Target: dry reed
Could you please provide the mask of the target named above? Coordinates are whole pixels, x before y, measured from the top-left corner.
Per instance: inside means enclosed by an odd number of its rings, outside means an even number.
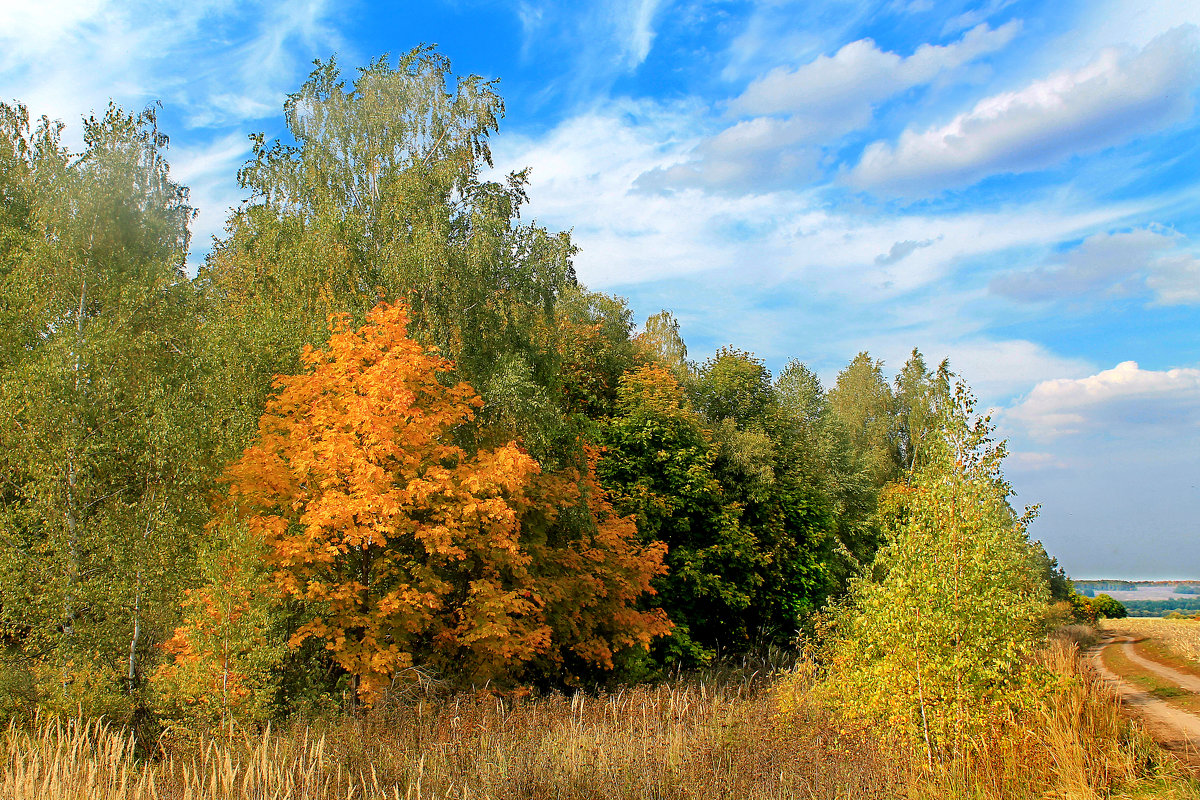
[[[867,740],[840,736],[830,721],[814,710],[801,725],[782,724],[770,694],[741,687],[698,684],[631,689],[598,698],[581,695],[510,701],[485,694],[420,703],[382,715],[303,725],[236,739],[172,743],[168,735],[162,757],[146,763],[136,760],[132,740],[120,730],[98,723],[51,722],[26,729],[11,727],[4,738],[5,762],[0,780],[0,797],[13,800],[56,798],[95,800],[170,798],[193,800],[310,800],[333,798],[561,798],[571,800],[610,798],[884,798],[895,782],[881,754]]]

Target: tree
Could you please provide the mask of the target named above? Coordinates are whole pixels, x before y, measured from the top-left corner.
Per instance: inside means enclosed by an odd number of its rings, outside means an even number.
[[[634,515],[642,541],[665,544],[667,573],[657,579],[655,605],[664,609],[675,626],[670,639],[661,643],[659,657],[666,662],[695,665],[706,662],[718,647],[728,650],[744,650],[751,637],[751,604],[761,584],[762,558],[755,537],[740,526],[740,510],[727,499],[712,470],[717,448],[704,430],[701,418],[687,406],[686,397],[671,371],[662,366],[646,365],[623,375],[618,386],[615,414],[603,431],[604,455],[598,470],[620,513]]]
[[[191,210],[186,189],[171,180],[152,108],[135,116],[111,106],[103,116],[83,120],[84,150],[77,157],[60,144],[62,125],[44,119],[32,133],[24,107],[0,106],[0,158],[4,163],[0,192],[7,200],[0,239],[0,307],[6,323],[0,333],[0,500],[0,605],[4,627],[26,658],[55,664],[55,678],[42,689],[71,707],[86,701],[84,683],[95,679],[97,696],[136,691],[154,642],[173,625],[177,588],[187,580],[190,548],[206,511],[199,491],[205,459],[196,421],[196,366],[191,335],[192,292],[183,274]]]
[[[1027,683],[1028,657],[1037,643],[1048,597],[1045,581],[1025,531],[1030,516],[1018,517],[1007,502],[1011,492],[1000,471],[1005,447],[992,441],[988,419],[974,417],[970,393],[960,385],[953,401],[940,407],[921,464],[908,482],[891,486],[881,504],[887,542],[876,558],[874,580],[867,574],[854,583],[849,600],[838,610],[831,648],[830,689],[851,714],[885,722],[895,734],[923,744],[931,761],[965,755],[1002,709],[1016,700]]]
[[[766,366],[752,354],[724,347],[698,369],[692,388],[698,409],[707,417],[719,450],[713,469],[727,496],[741,508],[741,527],[755,539],[761,564],[759,585],[752,603],[749,624],[755,639],[765,643],[794,640],[809,614],[821,606],[833,587],[829,568],[834,542],[833,508],[812,474],[805,474],[795,432],[799,429],[788,420]]]
[[[1126,618],[1128,613],[1124,605],[1109,595],[1102,593],[1091,599],[1090,603],[1096,617],[1115,619]]]
[[[848,366],[839,373],[836,383],[828,395],[831,411],[848,433],[855,449],[862,454],[870,480],[877,490],[899,476],[901,459],[897,443],[895,425],[896,401],[890,386],[882,373],[883,364],[864,351],[857,354]]]
[[[752,429],[760,423],[773,400],[771,377],[762,361],[751,354],[731,347],[722,347],[700,366],[694,391],[696,408],[714,423],[729,419],[741,430]]]
[[[827,558],[834,593],[844,589],[850,577],[871,561],[878,546],[879,532],[874,520],[877,497],[864,455],[856,449],[849,434],[835,413],[817,375],[800,362],[790,361],[775,382],[777,417],[774,425],[779,458],[786,481],[804,493],[814,511],[824,508],[828,518],[822,523],[832,528],[836,540]]]
[[[636,338],[637,344],[647,352],[651,357],[671,370],[680,380],[688,374],[690,367],[687,357],[687,348],[681,336],[678,322],[670,312],[664,310],[659,313],[648,317],[641,332]]]
[[[619,381],[624,373],[635,365],[636,349],[631,339],[633,315],[623,299],[575,288],[563,292],[559,297],[556,308],[555,329],[550,336],[559,357],[559,374],[555,382],[559,385],[560,402],[566,412],[581,414],[594,419],[612,414],[617,398]]]
[[[261,724],[269,720],[275,710],[284,642],[275,630],[278,620],[271,593],[264,590],[269,580],[262,567],[265,561],[264,543],[242,526],[217,517],[209,526],[209,536],[199,553],[201,582],[183,593],[183,621],[162,647],[169,658],[152,673],[152,684],[158,696],[160,709],[169,717],[188,723],[195,732],[218,731],[232,736],[239,722]]]
[[[454,361],[458,376],[471,382],[488,402],[485,416],[510,424],[526,417],[526,401],[541,393],[554,399],[559,365],[553,318],[557,295],[575,285],[570,238],[519,220],[528,176],[520,171],[495,182],[485,177],[492,164],[489,143],[504,109],[493,83],[474,76],[453,76],[446,58],[423,46],[391,60],[382,57],[361,70],[352,84],[345,81],[335,61],[320,62],[302,86],[286,100],[284,112],[291,144],[254,137],[254,155],[238,175],[252,202],[232,217],[199,278],[208,306],[204,329],[221,386],[212,412],[229,432],[229,455],[235,456],[251,439],[275,374],[296,372],[301,347],[324,343],[327,315],[346,312],[357,325],[382,297],[403,299],[408,304],[412,336]],[[532,447],[549,437],[542,432],[524,431]]]
[[[935,436],[941,407],[951,402],[951,390],[950,381],[953,376],[949,369],[948,359],[943,360],[935,373],[928,369],[921,353],[914,348],[909,359],[895,378],[896,431],[901,467],[909,473],[917,468],[925,454],[930,436]]]
[[[527,515],[542,537],[571,498],[566,491],[588,481],[538,480],[541,466],[515,443],[470,453],[455,443],[455,431],[472,420],[483,403],[466,382],[443,382],[453,365],[407,336],[408,311],[401,304],[378,306],[357,332],[338,319],[326,350],[306,349],[304,373],[282,377],[261,421],[258,440],[228,472],[231,499],[251,530],[264,537],[279,593],[310,608],[311,616],[290,638],[294,646],[311,637],[323,641],[339,666],[352,676],[356,696],[371,704],[408,667],[428,666],[469,682],[510,676],[557,645],[569,646],[582,661],[610,668],[613,645],[642,644],[665,630],[658,614],[638,612],[631,607],[661,568],[662,550],[638,547],[619,518],[604,519],[603,497],[584,496],[593,514],[592,536],[584,542],[523,541]],[[555,604],[572,597],[582,618],[594,611],[615,617],[625,630],[607,630],[591,619],[576,620],[564,643],[547,617],[563,618]],[[564,582],[561,567],[564,558],[579,573]],[[582,580],[591,584],[568,591],[563,587]],[[539,569],[558,574],[543,583]]]

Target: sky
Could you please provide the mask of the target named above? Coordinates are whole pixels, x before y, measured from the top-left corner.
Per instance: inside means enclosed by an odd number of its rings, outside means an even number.
[[[201,264],[230,207],[245,199],[234,176],[249,153],[249,133],[283,134],[282,102],[306,77],[314,59],[335,55],[346,69],[429,42],[450,59],[455,73],[497,78],[508,111],[492,144],[497,173],[531,167],[529,219],[574,234],[579,279],[591,288],[626,297],[638,320],[666,308],[677,316],[692,359],[703,360],[725,343],[756,353],[776,373],[792,358],[809,364],[829,386],[854,354],[866,349],[893,374],[916,346],[932,364],[947,356],[1010,443],[1007,473],[1021,505],[1042,505],[1031,531],[1074,577],[1200,578],[1200,47],[1200,4],[1176,0],[942,0],[695,2],[684,0],[337,2],[17,0],[0,5],[0,99],[67,122],[67,142],[80,141],[79,119],[114,102],[133,110],[158,102],[174,178],[189,186],[197,209],[190,264]]]

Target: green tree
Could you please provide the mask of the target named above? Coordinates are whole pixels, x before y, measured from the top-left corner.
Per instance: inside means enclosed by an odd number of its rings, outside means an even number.
[[[943,360],[935,372],[928,369],[921,353],[914,348],[909,359],[895,378],[896,428],[897,445],[902,469],[909,473],[917,468],[930,445],[929,438],[936,435],[941,407],[950,402],[952,393],[950,382],[954,374],[950,372],[948,360]]]
[[[875,488],[879,489],[899,476],[901,459],[896,436],[896,401],[890,385],[883,375],[883,364],[865,352],[860,352],[838,376],[835,386],[827,393],[831,411],[847,432],[854,447],[862,455],[868,475]]]
[[[104,116],[83,120],[84,151],[75,156],[60,143],[62,125],[44,120],[32,132],[24,107],[2,107],[3,196],[13,198],[1,232],[0,305],[8,323],[0,333],[0,464],[5,483],[0,496],[0,611],[9,640],[18,642],[20,654],[49,668],[40,690],[72,706],[137,688],[153,645],[174,620],[176,595],[189,574],[188,555],[205,511],[201,493],[204,445],[195,419],[197,362],[192,335],[192,293],[183,271],[191,215],[187,190],[171,180],[152,109],[135,116],[111,106]]]
[[[393,65],[384,57],[370,64],[348,85],[334,61],[319,62],[308,80],[285,101],[285,119],[293,145],[255,137],[254,156],[238,174],[253,202],[230,219],[226,237],[217,244],[199,279],[209,307],[205,320],[211,357],[223,382],[223,407],[213,409],[221,427],[230,431],[228,456],[236,455],[250,440],[275,374],[296,372],[301,346],[323,343],[329,314],[346,312],[359,324],[380,298],[405,300],[412,313],[412,334],[454,361],[458,375],[478,387],[488,404],[484,420],[529,421],[522,404],[532,395],[521,387],[542,387],[551,397],[559,367],[552,312],[558,294],[575,283],[570,238],[519,220],[525,198],[526,173],[514,173],[497,182],[483,178],[491,163],[489,141],[504,110],[494,84],[475,76],[452,76],[447,59],[424,46],[401,56]],[[521,431],[531,443],[538,441],[537,431]]]
[[[672,370],[678,379],[683,380],[690,371],[690,365],[687,359],[687,349],[680,333],[679,323],[670,312],[664,310],[648,317],[636,339],[637,344],[655,360]]]
[[[741,651],[750,642],[752,618],[751,607],[762,581],[762,558],[756,539],[739,525],[739,509],[728,501],[712,470],[717,449],[704,430],[702,419],[689,408],[682,388],[667,368],[649,364],[624,375],[619,383],[615,413],[603,432],[604,456],[597,469],[619,512],[634,515],[642,541],[665,543],[667,574],[656,579],[654,605],[664,609],[675,626],[669,638],[658,646],[658,657],[665,662],[693,666],[707,661],[717,648]]]
[[[831,648],[830,689],[850,713],[885,722],[894,733],[925,745],[930,761],[966,756],[977,739],[1029,685],[1028,657],[1037,644],[1049,595],[1026,531],[1029,515],[1018,516],[1007,502],[1011,492],[1000,471],[1005,445],[992,441],[988,418],[975,418],[970,393],[960,385],[951,402],[943,405],[925,443],[924,455],[910,482],[892,485],[881,506],[887,542],[878,555],[874,575],[859,578],[838,614]]]
[[[761,564],[760,583],[754,599],[749,626],[755,639],[768,641],[791,640],[803,626],[808,615],[822,605],[833,587],[834,576],[829,569],[835,542],[834,502],[824,491],[815,475],[805,470],[822,459],[816,451],[807,452],[799,434],[803,426],[804,404],[813,400],[798,391],[788,398],[796,404],[790,411],[784,409],[766,366],[751,354],[724,347],[698,368],[692,387],[698,408],[710,423],[719,453],[713,469],[728,497],[742,509],[741,525],[756,540]],[[801,416],[792,419],[791,410]]]
[[[800,362],[790,361],[774,382],[778,413],[775,429],[782,462],[794,485],[806,488],[813,501],[827,510],[828,522],[836,538],[828,562],[833,591],[844,589],[850,577],[873,559],[880,535],[874,516],[877,498],[865,455],[856,449],[849,433],[835,413],[817,375]]]
[[[1124,605],[1109,595],[1102,593],[1091,599],[1090,603],[1096,617],[1115,619],[1126,618],[1128,613]]]

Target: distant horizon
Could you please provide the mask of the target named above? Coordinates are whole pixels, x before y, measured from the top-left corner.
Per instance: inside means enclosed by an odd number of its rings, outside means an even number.
[[[1076,583],[1087,583],[1111,581],[1119,581],[1131,583],[1193,583],[1200,582],[1200,578],[1139,579],[1129,578],[1116,578],[1112,577],[1100,578],[1072,578],[1069,579]]]

